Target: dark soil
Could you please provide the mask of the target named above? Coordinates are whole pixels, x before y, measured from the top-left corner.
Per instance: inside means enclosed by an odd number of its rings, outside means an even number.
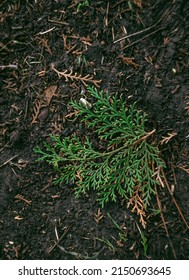
[[[0,102],[0,149],[1,153],[0,166],[0,259],[160,259],[189,259],[189,237],[187,225],[189,221],[189,128],[188,123],[189,69],[189,2],[185,0],[157,0],[89,1],[89,6],[78,5],[82,1],[60,0],[42,1],[2,0],[0,4],[0,81],[1,85]],[[96,81],[103,80],[99,84],[101,89],[107,90],[112,94],[119,92],[129,104],[136,101],[138,108],[147,112],[149,121],[147,129],[156,129],[154,137],[166,165],[164,183],[166,178],[169,187],[174,186],[174,193],[171,197],[167,185],[157,191],[161,207],[155,196],[149,208],[161,209],[162,216],[158,211],[147,213],[147,228],[143,229],[137,216],[119,202],[107,204],[104,209],[100,209],[93,192],[76,200],[73,186],[55,185],[52,182],[56,175],[52,168],[44,162],[39,163],[35,161],[38,157],[32,150],[37,145],[42,146],[43,141],[49,140],[49,134],[59,134],[63,137],[73,134],[79,127],[79,123],[68,116],[72,111],[68,103],[72,100],[79,100],[86,87],[80,80],[59,77],[52,68],[52,64],[60,71],[64,71],[93,76]],[[176,134],[166,143],[160,146],[160,140],[172,133]],[[142,232],[147,241],[147,254],[141,236]],[[117,42],[114,42],[128,35],[133,35]]]

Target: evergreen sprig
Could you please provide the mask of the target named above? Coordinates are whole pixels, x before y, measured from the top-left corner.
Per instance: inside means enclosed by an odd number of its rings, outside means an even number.
[[[149,137],[153,134],[155,130],[148,132],[145,131],[146,115],[141,111],[137,110],[135,104],[127,107],[122,98],[118,98],[118,95],[110,96],[107,92],[99,91],[93,87],[89,87],[88,92],[95,101],[92,108],[89,106],[84,106],[78,102],[71,102],[71,106],[78,111],[78,115],[86,126],[92,129],[96,138],[107,145],[106,149],[95,148],[90,139],[86,136],[84,142],[75,136],[65,137],[62,141],[60,136],[50,135],[54,145],[44,144],[44,150],[36,146],[35,151],[40,154],[40,161],[44,160],[53,165],[55,169],[59,172],[59,178],[55,180],[58,183],[63,182],[68,185],[72,181],[75,185],[75,192],[77,197],[91,189],[97,190],[97,199],[103,208],[108,201],[116,201],[118,196],[128,200],[135,194],[137,188],[137,194],[140,193],[140,203],[143,201],[144,208],[149,204],[151,197],[155,192],[154,187],[159,184],[156,178],[156,172],[158,167],[165,166],[159,156],[158,148],[149,143]]]

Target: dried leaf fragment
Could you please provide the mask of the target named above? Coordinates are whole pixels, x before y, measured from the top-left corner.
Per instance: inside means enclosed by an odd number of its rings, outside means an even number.
[[[162,140],[160,142],[161,145],[166,144],[175,136],[178,134],[175,132],[172,133],[168,133],[168,135],[164,137],[162,137]]]
[[[15,217],[15,220],[23,220],[23,217],[20,217],[19,215]]]
[[[140,222],[142,225],[144,229],[146,226],[146,221],[144,220],[145,216],[146,216],[144,203],[142,199],[139,194],[140,188],[140,186],[136,186],[136,188],[135,192],[134,192],[132,197],[130,198],[128,203],[127,204],[128,209],[131,205],[132,209],[131,212],[135,212],[136,210],[137,216],[138,214],[140,218]]]
[[[135,69],[139,68],[139,64],[138,64],[134,62],[134,58],[127,57],[121,56],[120,57],[121,59],[125,64],[133,66]]]
[[[189,174],[189,167],[186,167],[182,165],[180,165],[177,167]]]
[[[42,100],[38,100],[37,102],[36,100],[33,110],[34,111],[32,115],[32,120],[31,124],[37,123],[37,121],[40,111],[42,104]]]
[[[104,217],[103,216],[101,212],[101,210],[99,207],[98,210],[96,214],[94,214],[94,219],[97,224],[99,224],[100,220]]]
[[[100,84],[102,80],[94,80],[93,76],[91,76],[88,74],[84,76],[83,77],[80,73],[79,76],[77,73],[73,74],[72,69],[69,73],[68,70],[66,70],[62,72],[59,71],[55,68],[53,62],[51,65],[51,69],[55,72],[56,72],[59,78],[64,77],[67,82],[70,78],[73,82],[73,80],[78,80],[82,82],[86,87],[88,82],[93,84],[97,87],[101,87],[98,85]]]
[[[140,8],[142,8],[142,0],[132,0],[134,4]]]
[[[48,86],[45,90],[44,92],[45,96],[45,100],[47,103],[49,105],[53,96],[56,96],[57,86],[55,85],[50,85],[52,86]]]
[[[43,38],[41,38],[39,42],[39,44],[40,44],[45,48],[47,52],[51,55],[53,54],[51,50],[51,49],[48,44],[48,40]]]

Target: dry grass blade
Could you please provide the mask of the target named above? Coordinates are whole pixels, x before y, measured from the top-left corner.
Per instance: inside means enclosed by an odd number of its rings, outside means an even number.
[[[165,175],[163,170],[161,168],[161,173],[165,182],[165,184],[169,192],[176,207],[183,221],[187,228],[188,230],[189,228],[189,226],[179,206],[173,195],[173,192],[171,190],[171,188],[170,188]]]
[[[56,72],[59,78],[64,77],[67,82],[70,78],[73,82],[73,80],[78,80],[82,82],[86,87],[87,85],[87,83],[91,83],[95,85],[95,86],[99,88],[100,87],[99,83],[100,84],[102,80],[94,80],[93,76],[91,76],[88,74],[85,76],[78,75],[75,73],[74,75],[72,71],[68,72],[68,70],[66,70],[62,72],[58,71],[54,66],[54,64],[51,64],[51,69],[55,72]]]
[[[187,111],[187,115],[189,115],[189,102],[186,103],[187,107],[186,105],[185,109]]]
[[[158,195],[157,188],[155,185],[156,196],[157,202],[159,208],[162,221],[166,234],[169,240],[170,246],[172,248],[173,254],[175,259],[177,259],[176,253],[171,240],[170,237],[168,229],[166,225],[166,223],[162,210],[161,202]]]
[[[65,236],[70,229],[72,227],[66,227],[64,228],[64,232],[60,238],[57,238],[57,230],[55,225],[55,231],[56,241],[54,241],[54,245],[51,246],[48,250],[48,254],[50,254],[53,249],[57,246],[58,246],[58,244]]]

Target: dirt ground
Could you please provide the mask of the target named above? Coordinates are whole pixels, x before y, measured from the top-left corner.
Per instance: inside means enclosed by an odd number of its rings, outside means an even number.
[[[0,0],[0,82],[1,86],[0,97],[0,181],[0,259],[7,259],[143,259],[189,259],[189,172],[189,82],[188,77],[189,69],[189,2],[185,0],[135,0],[105,1],[43,0],[32,1],[28,0]],[[166,163],[164,187],[158,189],[158,196],[154,197],[149,208],[157,210],[147,213],[147,228],[143,229],[136,215],[119,202],[107,204],[104,209],[100,209],[92,192],[76,200],[74,193],[73,186],[55,185],[52,182],[56,175],[51,167],[45,163],[35,161],[38,157],[33,150],[36,145],[42,146],[42,142],[49,139],[50,134],[59,134],[63,137],[71,135],[79,128],[79,124],[68,117],[71,111],[69,100],[77,100],[84,95],[87,99],[86,85],[77,77],[92,77],[86,84],[98,86],[102,89],[121,94],[129,104],[136,102],[138,108],[146,112],[149,120],[147,129],[156,129],[154,139],[158,144],[162,158]],[[59,77],[55,70],[61,71],[65,74]]]

